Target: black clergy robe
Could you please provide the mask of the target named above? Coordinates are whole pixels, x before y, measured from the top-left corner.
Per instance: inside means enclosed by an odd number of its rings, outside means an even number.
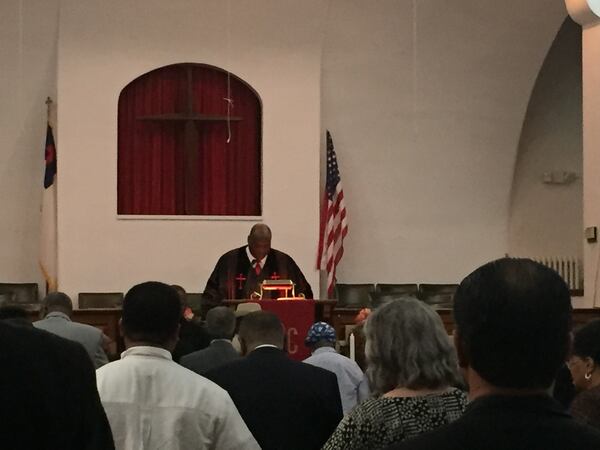
[[[309,284],[300,269],[290,256],[272,248],[259,275],[256,274],[247,255],[246,245],[228,252],[221,256],[207,282],[203,295],[202,302],[204,311],[220,304],[223,299],[249,299],[253,292],[260,292],[260,283],[266,279],[291,279],[295,284],[295,291],[296,295],[304,294],[307,299],[313,299],[313,293]],[[278,292],[264,292],[265,299],[278,297]]]

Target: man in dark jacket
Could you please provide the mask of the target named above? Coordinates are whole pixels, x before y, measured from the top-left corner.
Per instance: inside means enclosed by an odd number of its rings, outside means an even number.
[[[0,422],[1,448],[16,450],[24,449],[51,450],[105,450],[114,449],[111,430],[97,391],[95,373],[92,363],[85,349],[78,343],[67,340],[45,331],[23,326],[0,323],[0,400]]]
[[[201,375],[212,369],[220,366],[232,361],[241,358],[232,345],[231,341],[234,334],[236,323],[235,313],[230,308],[223,306],[219,306],[208,311],[206,322],[207,332],[212,339],[208,348],[203,349],[189,354],[182,357],[180,364],[185,367]]]
[[[284,331],[282,324],[275,314],[265,311],[257,311],[246,316],[242,321],[239,333],[242,352],[246,357],[208,372],[205,376],[228,391],[245,422],[263,450],[303,450],[320,449],[342,418],[342,409],[336,376],[329,371],[289,359],[283,351]]]
[[[460,364],[468,381],[470,402],[463,416],[447,426],[392,447],[399,450],[587,450],[600,449],[600,433],[574,421],[549,394],[550,387],[567,356],[571,341],[571,301],[568,287],[556,272],[531,260],[504,258],[482,266],[462,281],[455,295],[454,310],[456,328],[454,338]]]

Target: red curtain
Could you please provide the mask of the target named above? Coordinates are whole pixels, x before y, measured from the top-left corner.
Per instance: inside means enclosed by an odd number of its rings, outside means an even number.
[[[205,215],[261,215],[261,103],[256,93],[234,75],[230,76],[230,97],[234,100],[230,115],[241,117],[240,121],[231,121],[231,142],[227,144],[227,123],[223,121],[193,121],[199,136],[196,151],[198,155],[194,175],[193,193],[186,192],[186,123],[181,116],[188,112],[190,101],[193,114],[227,116],[227,73],[216,68],[193,64],[180,64],[161,68],[143,75],[126,86],[120,94],[118,109],[118,214],[171,215],[200,214]],[[190,196],[194,199],[192,211],[187,210],[185,198]],[[170,120],[164,120],[166,115],[171,115]]]

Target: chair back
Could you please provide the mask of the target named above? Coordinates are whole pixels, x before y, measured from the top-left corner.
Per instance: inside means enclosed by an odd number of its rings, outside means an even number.
[[[453,304],[453,298],[458,286],[457,284],[419,284],[419,293],[418,298],[431,306],[435,308],[452,308]]]
[[[386,303],[399,300],[406,299],[414,299],[418,297],[415,295],[391,294],[381,294],[376,292],[372,294],[372,304],[373,310],[381,306]]]
[[[40,301],[37,283],[0,283],[0,294],[4,296],[7,303],[9,303],[20,306],[34,304],[39,305]]]
[[[0,293],[0,307],[2,306],[9,305],[14,303],[14,294],[10,293]]]
[[[390,283],[378,283],[376,287],[376,291],[382,295],[389,295],[409,297],[416,297],[419,291],[417,283],[404,283],[400,284]]]
[[[372,307],[372,295],[375,291],[375,284],[336,284],[335,291],[336,291],[337,307],[348,308],[368,308]]]
[[[102,308],[122,308],[124,294],[121,292],[85,292],[83,293],[79,293],[78,298],[78,305],[79,309]]]

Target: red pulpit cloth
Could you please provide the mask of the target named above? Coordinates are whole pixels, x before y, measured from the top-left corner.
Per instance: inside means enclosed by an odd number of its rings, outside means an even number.
[[[310,356],[310,352],[304,344],[304,340],[310,327],[314,323],[315,313],[315,302],[312,300],[282,300],[278,301],[270,300],[263,300],[258,302],[264,310],[273,312],[279,317],[285,327],[287,352],[290,358],[295,360],[300,361]]]

